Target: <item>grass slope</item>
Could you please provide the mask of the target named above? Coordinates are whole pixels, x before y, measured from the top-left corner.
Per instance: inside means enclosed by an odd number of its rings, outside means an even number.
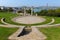
[[[26,26],[31,25],[29,26],[38,25],[46,24],[52,21],[51,20],[53,17],[55,20],[56,21],[52,24],[60,23],[60,17],[55,17],[45,16],[41,16],[43,17],[47,20],[46,21],[41,23],[31,24],[26,24],[16,23],[10,20],[14,17],[19,16],[19,15],[11,13],[5,12],[0,12],[0,19],[3,18],[5,18],[5,22],[12,24],[19,25],[26,25],[24,26],[28,25]],[[3,24],[1,22],[0,20],[0,24]]]
[[[30,24],[24,24],[16,23],[10,20],[14,17],[19,16],[19,15],[11,13],[5,12],[0,12],[0,19],[3,18],[5,18],[5,22],[12,24],[19,25],[31,25],[29,26],[35,25],[39,25],[49,23],[51,21],[51,17],[47,18],[49,17],[43,17],[46,18],[46,20],[49,20],[42,23]],[[1,24],[1,20],[0,22]]]
[[[54,17],[55,21],[54,24],[60,23],[60,17]]]
[[[15,23],[11,21],[12,18],[17,16],[19,15],[11,13],[5,12],[0,12],[0,19],[3,18],[5,18],[5,21],[8,23],[14,24]],[[1,20],[0,23],[1,25]]]
[[[60,40],[60,27],[53,27],[49,28],[39,28],[40,31],[45,34],[48,38],[45,40]]]
[[[8,28],[0,27],[0,40],[8,40],[8,37],[13,33],[16,31],[17,31],[18,28]]]

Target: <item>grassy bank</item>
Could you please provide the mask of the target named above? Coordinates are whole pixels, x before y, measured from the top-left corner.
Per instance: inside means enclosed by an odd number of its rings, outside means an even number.
[[[0,12],[0,21],[1,19],[1,18],[5,18],[5,20],[7,23],[11,23],[13,24],[15,23],[11,21],[11,19],[19,15],[11,13],[5,12]],[[0,23],[1,25],[1,20]]]
[[[18,28],[8,28],[0,27],[0,40],[8,40],[8,38],[11,34],[12,36],[12,33],[16,32]]]
[[[43,17],[47,20],[46,21],[41,23],[31,24],[26,24],[16,23],[10,20],[13,18],[20,15],[16,14],[5,12],[0,12],[0,19],[3,18],[5,18],[5,22],[12,24],[19,25],[26,25],[24,26],[28,25],[32,26],[35,25],[39,25],[46,24],[52,21],[52,18],[56,19],[54,20],[56,21],[52,24],[60,23],[60,17],[55,17],[45,16],[41,16]],[[0,20],[0,24],[3,24],[1,22]]]
[[[60,23],[60,17],[54,17],[55,21],[54,24]]]
[[[11,19],[17,16],[19,16],[19,15],[11,13],[5,12],[0,12],[0,19],[3,18],[5,18],[5,22],[12,24],[19,25],[26,25],[26,24],[20,24],[22,23],[18,24],[20,23],[16,23],[12,21],[11,20]],[[49,18],[47,17],[43,17],[46,18],[46,21],[42,23],[30,24],[32,27],[32,25],[39,25],[49,23],[51,20],[50,16]],[[1,20],[0,23],[1,25]],[[29,25],[28,23],[27,26],[28,25]],[[47,22],[47,20],[48,20],[48,21]]]
[[[53,27],[49,28],[39,28],[39,30],[47,36],[47,39],[45,40],[60,40],[60,27]]]

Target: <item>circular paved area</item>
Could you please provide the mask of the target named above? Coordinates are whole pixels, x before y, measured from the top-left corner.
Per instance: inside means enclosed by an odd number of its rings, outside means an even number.
[[[46,20],[44,18],[36,16],[25,16],[23,17],[19,17],[13,18],[13,21],[18,23],[27,24],[34,24],[44,22]]]

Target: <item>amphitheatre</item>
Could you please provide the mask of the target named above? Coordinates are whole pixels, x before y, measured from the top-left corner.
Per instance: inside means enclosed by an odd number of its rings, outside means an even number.
[[[38,15],[33,15],[33,13],[31,9],[31,14],[30,15],[26,15],[27,13],[24,11],[24,15],[20,16],[20,14],[9,14],[9,13],[3,14],[3,12],[0,13],[0,25],[2,27],[2,30],[4,28],[8,29],[7,31],[5,31],[6,33],[5,34],[7,35],[7,32],[11,32],[12,31],[12,33],[7,38],[8,40],[46,40],[47,38],[49,39],[48,36],[46,33],[50,33],[51,30],[51,34],[49,34],[49,37],[50,35],[54,35],[53,32],[56,32],[54,31],[56,29],[56,31],[57,31],[58,28],[60,28],[59,26],[60,26],[60,22],[59,23],[54,23],[60,19],[59,17],[49,17],[49,16],[46,17],[46,16],[38,16]],[[44,33],[45,30],[48,30],[48,32],[47,31]],[[57,18],[58,20],[55,19]],[[8,30],[10,30],[10,31],[8,31]],[[1,40],[3,40],[3,38]],[[59,35],[59,32],[58,32]],[[52,40],[53,40],[53,37]],[[16,28],[14,29],[14,28]],[[3,14],[3,15],[2,14]],[[13,15],[14,15],[14,16]],[[45,29],[44,29],[45,28]],[[53,29],[52,29],[53,28]],[[54,28],[55,28],[55,29]],[[57,29],[56,29],[57,28]],[[11,30],[10,29],[11,29]],[[54,30],[53,29],[54,29]],[[4,30],[3,30],[4,31]],[[59,31],[59,30],[58,30]],[[53,36],[54,37],[54,36]],[[51,37],[50,37],[51,38]]]

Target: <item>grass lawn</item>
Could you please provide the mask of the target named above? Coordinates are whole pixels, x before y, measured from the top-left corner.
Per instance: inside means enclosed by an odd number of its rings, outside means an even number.
[[[5,12],[0,12],[0,19],[3,18],[5,18],[5,22],[12,24],[19,25],[26,25],[26,24],[23,24],[16,23],[10,20],[14,17],[19,16],[19,15],[11,13]],[[33,24],[34,25],[39,25],[49,23],[51,21],[51,17],[47,18],[49,17],[43,17],[47,19],[45,20],[49,20],[42,23],[31,24],[32,27]],[[1,20],[0,23],[1,25]],[[30,24],[27,24],[28,25],[30,25]]]
[[[60,23],[60,17],[50,17],[55,19],[55,22],[52,24],[56,24]],[[48,17],[48,16],[47,15],[47,17]]]
[[[6,20],[6,22],[12,23],[11,18],[18,16],[19,15],[11,13],[5,12],[0,12],[0,19],[3,18],[7,19]],[[0,22],[1,24],[1,20]]]
[[[46,20],[48,21],[47,24],[51,18],[54,18],[55,20],[55,22],[51,24],[56,24],[60,23],[60,17],[56,17],[48,16],[44,16],[49,19]],[[45,21],[45,23],[46,23],[46,22]]]
[[[48,28],[37,28],[48,37],[47,38],[46,40],[60,40],[60,27],[52,27]]]
[[[0,12],[0,21],[1,19],[1,18],[5,18],[5,22],[12,24],[18,25],[18,23],[16,23],[10,20],[13,18],[18,16],[20,15],[16,14],[5,12]],[[0,22],[0,24],[3,24],[1,21]]]
[[[8,28],[0,27],[0,40],[8,40],[8,37],[12,34],[17,31],[18,28]]]
[[[41,23],[31,24],[22,24],[11,21],[11,19],[17,16],[19,16],[19,15],[11,13],[5,12],[0,12],[0,19],[3,18],[5,18],[5,22],[12,24],[19,25],[23,25],[27,26],[25,25],[29,26],[30,25],[30,26],[37,25],[47,24],[47,23],[51,22],[52,18],[56,19],[54,20],[56,21],[52,24],[60,23],[60,17],[53,17],[45,16],[41,16],[43,17],[47,20],[46,21]],[[0,20],[0,24],[3,24],[1,22]]]
[[[54,17],[55,21],[54,24],[60,23],[60,17]]]

